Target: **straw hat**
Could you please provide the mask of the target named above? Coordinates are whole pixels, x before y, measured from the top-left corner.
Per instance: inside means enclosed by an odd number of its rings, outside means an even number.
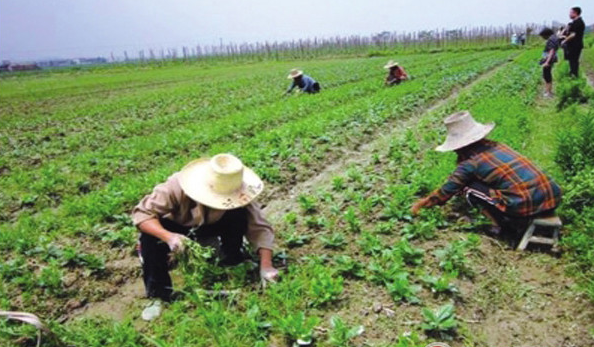
[[[461,111],[447,117],[444,121],[448,132],[447,137],[444,143],[436,148],[436,151],[445,152],[459,149],[485,138],[493,129],[495,125],[494,123],[484,124],[476,122],[468,111]]]
[[[211,158],[204,158],[192,161],[183,168],[180,173],[180,184],[185,194],[195,201],[215,209],[224,210],[229,210],[245,206],[255,199],[263,190],[264,186],[262,180],[250,169],[244,166],[242,162],[236,157],[230,154],[219,154]]]
[[[390,69],[399,65],[399,63],[392,60],[391,60],[383,67],[386,69]]]
[[[292,69],[289,74],[287,78],[290,79],[296,78],[302,75],[303,75],[303,71],[296,69]]]

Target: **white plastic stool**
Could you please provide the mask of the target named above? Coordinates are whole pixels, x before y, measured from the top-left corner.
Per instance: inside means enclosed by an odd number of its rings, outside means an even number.
[[[560,230],[562,226],[562,222],[558,216],[554,215],[549,217],[537,218],[532,221],[527,228],[522,239],[517,248],[517,250],[525,250],[529,243],[533,243],[549,245],[554,248],[558,242]]]

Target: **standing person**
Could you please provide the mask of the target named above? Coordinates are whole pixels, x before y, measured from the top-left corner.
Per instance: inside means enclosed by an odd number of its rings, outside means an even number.
[[[292,69],[289,74],[287,78],[294,80],[286,92],[286,94],[290,94],[295,87],[299,87],[302,92],[312,94],[318,93],[321,89],[320,84],[308,75],[303,74],[303,71],[296,69]]]
[[[558,61],[557,52],[559,48],[559,40],[553,30],[549,28],[544,28],[539,34],[542,38],[546,40],[545,46],[540,64],[542,65],[543,73],[543,78],[545,82],[545,90],[544,97],[551,97],[553,93],[552,88],[552,69],[554,64]]]
[[[443,186],[415,203],[410,210],[415,215],[423,208],[444,204],[456,194],[463,194],[470,206],[477,207],[493,222],[491,233],[499,234],[502,228],[511,229],[527,226],[531,219],[536,217],[552,215],[561,201],[561,189],[552,179],[525,157],[503,144],[485,138],[493,130],[494,124],[482,124],[475,121],[467,110],[446,117],[444,122],[448,131],[446,142],[436,148],[439,152],[455,151],[457,155],[457,167]]]
[[[393,62],[395,61],[391,60],[383,67],[389,70],[387,77],[385,79],[385,86],[391,86],[400,84],[404,80],[408,79],[408,76],[404,69],[400,66],[398,62]]]
[[[566,59],[569,61],[570,69],[570,75],[574,77],[578,77],[579,67],[579,61],[582,49],[584,48],[583,40],[585,29],[585,24],[581,16],[581,7],[574,7],[570,9],[569,17],[572,21],[567,28],[567,35],[561,43],[561,46],[567,49],[567,55]]]
[[[520,32],[519,38],[520,44],[523,46],[525,46],[526,42],[526,35],[523,31],[521,34]]]
[[[183,252],[186,239],[198,240],[215,237],[220,238],[223,265],[236,265],[244,260],[242,249],[244,235],[260,258],[260,274],[263,282],[274,281],[278,274],[272,263],[272,253],[274,237],[273,229],[264,217],[260,208],[253,200],[263,191],[263,183],[253,171],[243,165],[239,159],[229,154],[218,154],[211,159],[205,158],[192,161],[180,171],[170,176],[167,181],[156,186],[151,194],[145,196],[133,210],[131,214],[133,222],[140,231],[140,253],[142,261],[143,276],[147,297],[155,299],[142,311],[142,319],[151,320],[161,315],[161,301],[171,301],[172,283],[169,273],[169,257],[171,253]]]

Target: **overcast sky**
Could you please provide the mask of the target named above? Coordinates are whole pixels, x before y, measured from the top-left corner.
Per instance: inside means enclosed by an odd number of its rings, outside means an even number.
[[[298,1],[276,0],[53,0],[0,0],[0,59],[20,60],[53,57],[109,56],[110,51],[120,57],[125,49],[132,56],[142,49],[178,48],[188,46],[217,44],[221,38],[225,42],[249,42],[358,34],[366,35],[383,31],[415,31],[425,29],[457,28],[467,26],[519,24],[558,21],[567,22],[569,7],[582,6],[584,19],[588,25],[594,18],[594,0],[491,0],[487,1],[469,0],[361,0],[302,0]]]

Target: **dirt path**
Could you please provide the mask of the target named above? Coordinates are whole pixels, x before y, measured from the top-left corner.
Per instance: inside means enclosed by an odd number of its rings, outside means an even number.
[[[470,88],[477,83],[488,78],[510,62],[506,62],[484,73],[464,86],[455,88],[447,98],[439,100],[429,106],[420,108],[404,120],[400,119],[387,123],[385,127],[391,131],[380,134],[372,141],[360,146],[355,150],[345,150],[338,161],[327,166],[315,176],[292,187],[288,192],[279,188],[276,193],[272,192],[268,196],[279,195],[279,198],[270,200],[264,207],[265,213],[273,225],[278,225],[285,213],[296,208],[296,198],[300,193],[313,190],[317,186],[328,184],[335,175],[343,172],[345,168],[351,165],[365,165],[371,160],[372,154],[389,145],[390,141],[395,135],[415,126],[426,113],[435,111],[457,97],[459,93]],[[120,320],[133,311],[139,311],[143,304],[144,290],[141,277],[131,278],[115,292],[116,293],[103,301],[91,302],[69,314],[65,319],[100,316]]]

